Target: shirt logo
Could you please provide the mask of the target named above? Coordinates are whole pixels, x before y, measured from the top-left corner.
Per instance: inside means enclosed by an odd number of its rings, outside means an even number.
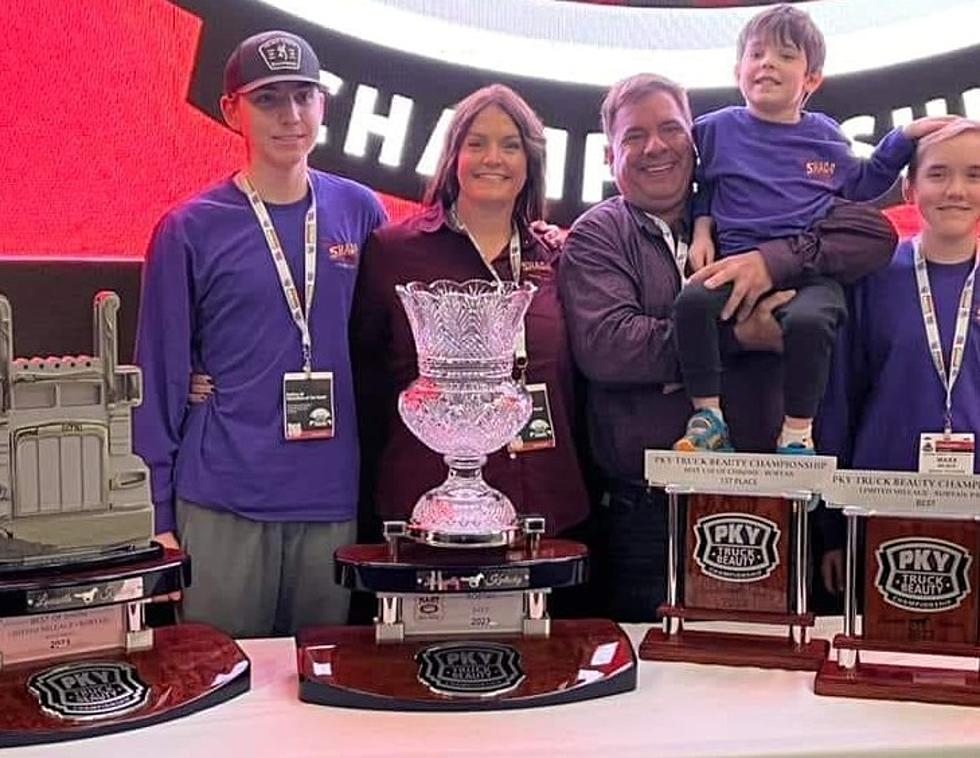
[[[805,165],[806,177],[824,180],[829,180],[833,178],[836,168],[836,163],[831,161],[808,161]]]
[[[301,52],[299,45],[286,38],[277,37],[266,41],[258,47],[258,51],[263,61],[270,70],[275,71],[283,70],[296,71],[300,70]]]
[[[726,582],[755,582],[769,577],[779,564],[777,546],[781,531],[776,523],[768,519],[744,513],[720,513],[698,519],[694,526],[696,543],[694,554],[695,560],[705,575]]]
[[[347,242],[328,245],[327,249],[329,259],[335,264],[346,267],[357,267],[359,259],[359,244],[352,242]]]
[[[969,551],[960,545],[940,539],[919,537],[896,539],[882,542],[875,551],[878,569],[875,579],[875,587],[887,603],[900,609],[917,612],[934,613],[952,610],[960,605],[971,590],[967,572],[973,559]]]

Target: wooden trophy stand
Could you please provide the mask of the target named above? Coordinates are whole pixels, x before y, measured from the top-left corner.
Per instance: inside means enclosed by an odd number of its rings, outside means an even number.
[[[213,706],[249,689],[249,661],[228,635],[204,625],[189,624],[153,629],[144,627],[144,607],[152,598],[182,589],[190,565],[184,553],[153,544],[124,558],[115,557],[100,561],[2,570],[0,580],[0,747],[46,743],[128,730],[176,718]]]
[[[430,546],[407,540],[403,522],[386,523],[387,544],[347,546],[336,553],[338,582],[349,588],[377,592],[379,612],[373,627],[321,627],[302,630],[297,639],[301,701],[368,709],[459,711],[510,709],[573,702],[631,690],[636,686],[636,660],[628,637],[616,623],[606,620],[550,620],[545,609],[549,590],[584,582],[587,564],[586,547],[571,541],[541,538],[544,520],[529,518],[523,524],[523,542],[507,548],[451,548]]]
[[[844,508],[847,524],[844,632],[833,638],[838,657],[824,662],[815,679],[815,693],[823,695],[970,705],[980,705],[978,594],[980,583],[980,476],[934,475],[902,472],[840,471],[826,497],[829,505]],[[901,665],[861,661],[861,652],[886,652],[973,658],[971,669],[945,668],[909,664]],[[863,573],[858,566],[859,519],[863,520],[865,541]],[[858,582],[864,585],[862,624],[858,626]]]
[[[640,645],[639,658],[646,659],[815,671],[828,656],[829,642],[809,639],[814,616],[807,609],[808,569],[808,504],[832,474],[836,460],[828,457],[647,451],[646,477],[650,485],[664,488],[668,495],[668,600],[658,611],[663,618],[663,629],[651,628]],[[786,637],[764,634],[684,629],[684,621],[722,621],[749,624],[775,624],[788,626]],[[689,494],[683,525],[680,497]]]

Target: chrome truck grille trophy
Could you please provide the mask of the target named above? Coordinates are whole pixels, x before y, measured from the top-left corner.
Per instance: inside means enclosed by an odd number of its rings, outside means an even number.
[[[131,449],[131,410],[142,401],[141,373],[137,367],[117,365],[117,295],[105,292],[96,296],[94,307],[95,355],[14,359],[12,313],[7,299],[0,295],[0,703],[0,746],[52,742],[135,728],[203,709],[247,690],[249,682],[249,662],[231,639],[207,626],[195,625],[150,629],[145,627],[144,606],[153,597],[181,589],[190,575],[187,557],[153,543],[153,514],[147,468]]]
[[[526,390],[513,379],[515,341],[535,290],[535,285],[478,281],[413,283],[396,288],[416,340],[419,376],[399,397],[399,412],[407,427],[430,448],[443,455],[450,470],[445,482],[420,496],[408,522],[385,522],[386,544],[347,546],[336,553],[338,581],[350,588],[378,593],[378,615],[373,628],[325,627],[304,630],[297,636],[301,700],[326,704],[391,710],[466,710],[519,708],[581,700],[635,689],[636,665],[630,641],[611,620],[551,621],[545,608],[550,589],[584,582],[587,562],[585,546],[570,541],[544,538],[544,518],[518,515],[509,499],[481,478],[485,457],[517,437],[531,415],[531,400]]]

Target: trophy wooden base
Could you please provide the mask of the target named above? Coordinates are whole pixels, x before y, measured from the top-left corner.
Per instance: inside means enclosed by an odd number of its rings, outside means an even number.
[[[836,660],[828,660],[819,668],[813,689],[817,694],[834,696],[963,705],[980,706],[980,675],[976,667],[976,660],[980,655],[980,645],[922,641],[902,642],[871,640],[839,634],[834,637],[834,647],[840,650],[852,650],[857,657],[861,650],[964,657],[973,659],[973,669],[961,669],[861,662],[858,657],[852,669],[843,668]]]
[[[153,649],[138,652],[112,651],[13,666],[0,673],[0,747],[36,744],[76,739],[134,729],[184,716],[228,700],[248,690],[250,682],[250,665],[246,656],[230,637],[206,625],[189,624],[155,629]],[[96,672],[65,674],[53,678],[46,689],[46,705],[28,689],[46,671],[82,665],[95,668]],[[133,708],[118,715],[99,716],[92,700],[117,704],[130,697]],[[105,678],[109,672],[120,667],[135,669],[136,692],[127,691],[132,679],[121,682]],[[72,716],[56,715],[64,707]]]
[[[815,694],[842,697],[923,702],[928,703],[980,706],[980,676],[977,671],[896,665],[858,662],[853,670],[842,668],[835,660],[826,660],[818,672],[814,685]]]
[[[660,629],[653,628],[649,630],[639,648],[639,657],[644,660],[651,660],[794,670],[817,671],[827,658],[830,646],[828,641],[819,639],[812,640],[799,646],[795,645],[791,639],[769,635],[714,632],[685,629],[670,636]]]
[[[391,644],[376,644],[374,627],[322,627],[303,630],[297,637],[300,700],[312,703],[366,709],[414,711],[466,711],[512,709],[576,702],[636,689],[636,659],[628,637],[616,623],[606,620],[552,620],[550,637],[486,636],[475,639],[444,641],[413,639]]]

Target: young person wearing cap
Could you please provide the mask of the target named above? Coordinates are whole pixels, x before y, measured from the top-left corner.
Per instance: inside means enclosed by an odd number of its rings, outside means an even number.
[[[384,211],[370,190],[353,182],[308,168],[308,156],[315,144],[325,107],[316,54],[305,40],[285,32],[267,32],[245,39],[226,62],[221,110],[227,125],[244,136],[246,159],[243,169],[166,213],[153,234],[145,262],[136,354],[144,375],[144,402],[133,418],[136,448],[151,469],[158,542],[181,546],[192,558],[193,582],[183,596],[184,619],[210,623],[237,637],[292,633],[303,625],[345,622],[349,598],[333,581],[333,550],[355,540],[358,460],[353,391],[347,341],[347,326],[360,251],[370,232],[386,220]],[[210,375],[215,391],[204,403],[188,404],[188,388],[192,371]]]

